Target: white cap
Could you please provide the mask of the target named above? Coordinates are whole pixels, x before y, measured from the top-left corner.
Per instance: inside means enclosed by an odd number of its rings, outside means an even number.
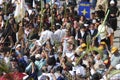
[[[96,19],[94,19],[93,18],[92,23],[96,23]]]
[[[19,44],[15,47],[17,48],[21,46],[21,44]]]
[[[39,58],[40,60],[41,56],[40,54],[36,54],[35,57],[37,60]]]
[[[88,24],[84,24],[85,27],[90,26]]]
[[[112,0],[110,2],[110,4],[115,4],[115,2],[116,1]]]
[[[117,64],[116,67],[117,70],[120,70],[120,64]]]

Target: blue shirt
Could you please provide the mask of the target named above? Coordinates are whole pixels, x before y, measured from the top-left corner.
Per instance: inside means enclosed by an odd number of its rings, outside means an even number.
[[[42,74],[41,70],[43,66],[45,66],[47,62],[46,61],[45,59],[41,59],[40,61],[36,60],[35,63],[36,67],[37,65],[38,70],[38,74],[36,75],[40,76]],[[32,63],[31,63],[26,67],[26,71],[29,71],[31,69],[32,65]]]

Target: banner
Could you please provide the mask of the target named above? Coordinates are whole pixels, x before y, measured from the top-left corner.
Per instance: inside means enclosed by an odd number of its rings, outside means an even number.
[[[79,10],[79,15],[83,15],[87,18],[90,18],[90,3],[88,2],[81,2],[80,4],[79,2],[79,7],[78,12]]]

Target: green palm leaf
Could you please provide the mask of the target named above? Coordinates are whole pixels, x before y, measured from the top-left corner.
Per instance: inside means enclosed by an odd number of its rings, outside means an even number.
[[[10,70],[8,66],[9,65],[7,65],[2,61],[0,64],[0,73],[4,73],[2,72],[9,73],[10,71]]]
[[[108,80],[112,77],[117,74],[120,74],[120,70],[114,70],[110,71],[110,73],[108,77],[107,75]]]

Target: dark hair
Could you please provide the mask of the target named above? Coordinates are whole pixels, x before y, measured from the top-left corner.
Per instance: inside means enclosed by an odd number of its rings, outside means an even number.
[[[32,62],[35,62],[35,56],[31,56],[30,59]]]
[[[94,73],[92,76],[92,80],[99,80],[103,77],[102,76],[101,74],[97,72],[98,73]]]
[[[56,69],[56,71],[60,71],[61,74],[62,72],[63,68],[60,66],[59,65]]]
[[[98,5],[99,9],[103,9],[103,6],[102,5]]]
[[[47,64],[50,65],[55,65],[56,63],[55,57],[53,56],[54,57],[49,57],[47,61]]]
[[[67,68],[66,70],[68,70],[66,71],[72,70],[73,64],[69,62],[66,62],[65,64]]]
[[[10,61],[14,61],[17,62],[18,61],[16,57],[12,57],[10,60]]]

